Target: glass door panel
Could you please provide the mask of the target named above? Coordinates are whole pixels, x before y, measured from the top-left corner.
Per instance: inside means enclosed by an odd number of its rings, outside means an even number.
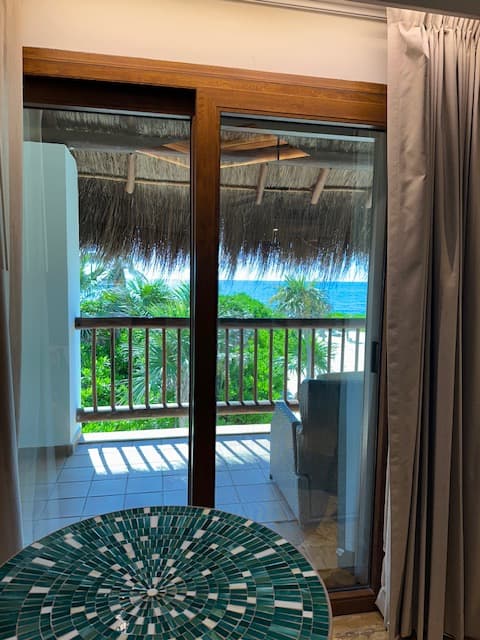
[[[216,506],[266,524],[298,546],[307,555],[331,589],[368,585],[371,540],[377,392],[377,371],[373,357],[378,351],[380,316],[384,187],[382,134],[367,130],[236,116],[224,116],[221,128],[221,180],[217,386]]]
[[[22,365],[19,450],[25,543],[76,520],[119,509],[164,504],[186,504],[188,480],[190,253],[190,121],[181,118],[29,108],[25,110]]]

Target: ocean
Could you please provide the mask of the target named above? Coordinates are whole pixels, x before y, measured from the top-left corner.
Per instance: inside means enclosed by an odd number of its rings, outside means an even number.
[[[367,290],[368,282],[359,282],[330,281],[315,284],[326,293],[327,299],[333,313],[339,313],[357,315],[366,315]],[[278,289],[284,282],[280,281],[230,280],[219,280],[219,295],[229,295],[239,293],[245,293],[267,305]]]

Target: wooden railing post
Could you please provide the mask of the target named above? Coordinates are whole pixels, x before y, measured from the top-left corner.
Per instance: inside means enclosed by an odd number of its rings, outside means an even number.
[[[150,330],[147,326],[145,329],[145,406],[148,408],[150,405],[150,381],[149,377],[150,359]]]

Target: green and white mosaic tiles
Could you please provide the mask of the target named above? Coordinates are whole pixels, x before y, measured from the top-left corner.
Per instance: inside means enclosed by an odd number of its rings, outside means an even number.
[[[0,568],[0,640],[72,640],[156,638],[163,640],[326,640],[329,636],[329,606],[322,583],[303,556],[288,542],[269,529],[252,521],[216,510],[190,507],[152,507],[122,511],[82,521],[60,530],[29,546]]]

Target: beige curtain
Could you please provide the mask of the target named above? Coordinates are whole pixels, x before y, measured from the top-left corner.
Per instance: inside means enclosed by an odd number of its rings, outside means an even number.
[[[480,523],[479,510],[480,482],[480,156],[479,141],[480,53],[480,22],[402,10],[388,10],[389,59],[388,64],[388,158],[389,202],[387,256],[387,379],[388,389],[390,520],[387,525],[386,616],[390,626],[390,638],[407,638],[414,632],[419,640],[441,640],[445,632],[457,638],[480,639]]]
[[[22,104],[21,93],[22,71],[22,58],[17,19],[18,0],[0,0],[0,36],[2,45],[0,49],[0,412],[0,564],[21,548],[20,503],[19,499],[16,430],[18,400],[19,379],[20,345],[20,283],[21,209],[22,180],[21,174],[22,136]]]

